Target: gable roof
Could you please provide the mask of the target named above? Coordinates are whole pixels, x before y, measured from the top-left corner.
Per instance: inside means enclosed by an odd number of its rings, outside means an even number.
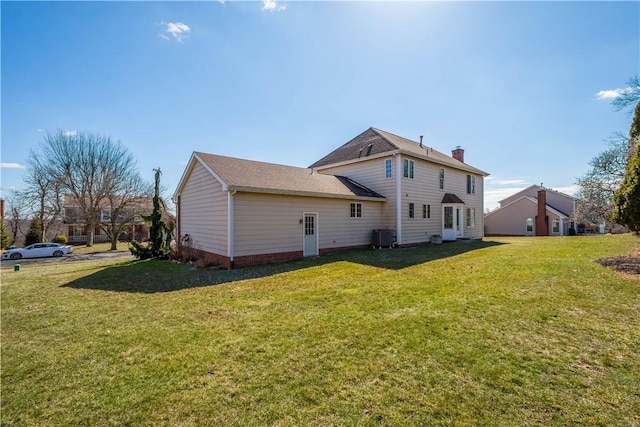
[[[378,155],[403,153],[439,164],[486,176],[488,173],[439,152],[433,148],[394,134],[371,127],[359,135],[310,166],[312,168],[319,168],[340,163],[351,163]]]
[[[511,202],[503,207],[500,207],[486,214],[485,217],[487,217],[497,212],[507,209],[523,200],[529,201],[530,202],[537,206],[538,202],[538,199],[533,197],[527,196],[522,196],[517,199]],[[568,219],[569,215],[547,204],[545,206],[546,210],[564,219]]]
[[[524,194],[531,190],[535,190],[536,192],[543,188],[547,192],[551,192],[567,198],[573,200],[579,200],[576,197],[560,192],[554,190],[549,188],[543,187],[539,185],[534,184],[519,191],[499,201],[498,203],[501,203],[511,198],[513,198],[519,195]]]
[[[348,178],[318,173],[310,169],[242,159],[198,152],[194,152],[187,168],[176,190],[176,194],[180,193],[185,184],[188,173],[196,162],[200,163],[222,184],[224,191],[234,191],[324,197],[385,201],[385,197],[362,185]]]

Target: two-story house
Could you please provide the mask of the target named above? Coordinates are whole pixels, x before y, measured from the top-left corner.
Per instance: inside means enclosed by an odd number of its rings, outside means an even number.
[[[483,238],[483,179],[487,173],[465,163],[463,150],[457,147],[449,157],[425,145],[372,127],[306,168],[301,168],[239,159],[197,152],[193,153],[174,195],[177,208],[177,229],[180,245],[187,245],[201,255],[228,268],[317,255],[335,250],[372,245],[373,230],[393,230],[395,245],[404,246],[427,243],[435,234],[445,240]]]
[[[562,236],[576,233],[578,229],[575,219],[576,201],[575,197],[537,185],[532,185],[500,201],[500,207],[485,216],[485,231],[487,235],[520,236]]]
[[[130,203],[126,209],[121,209],[115,221],[118,225],[120,232],[119,240],[125,240],[130,238],[136,240],[146,240],[149,236],[149,232],[148,227],[141,215],[150,213],[152,204],[151,198],[147,197],[142,197],[135,203]],[[63,218],[66,234],[69,244],[79,245],[87,243],[89,231],[82,211],[78,205],[78,203],[74,196],[70,194],[65,194],[63,201]],[[108,230],[112,227],[112,219],[108,201],[104,201],[104,206],[100,211],[96,213],[94,235],[94,243],[101,243],[110,241]]]

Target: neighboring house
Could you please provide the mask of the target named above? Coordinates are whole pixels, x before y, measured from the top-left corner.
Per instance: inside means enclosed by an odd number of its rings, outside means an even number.
[[[63,215],[66,235],[68,239],[69,244],[86,244],[88,237],[88,233],[86,222],[82,217],[82,213],[74,197],[68,193],[64,195]],[[129,238],[140,241],[148,239],[149,235],[148,227],[140,215],[140,213],[149,212],[150,198],[145,198],[134,207],[135,211],[125,212],[119,215],[118,222],[124,221],[128,223],[119,237],[120,240],[125,240]],[[104,207],[96,217],[96,223],[94,233],[94,243],[110,242],[110,238],[104,229],[111,226],[110,210]]]
[[[228,268],[317,255],[334,250],[372,245],[373,230],[392,230],[396,245],[403,246],[427,243],[434,234],[446,240],[483,238],[483,178],[488,174],[463,162],[465,151],[457,147],[450,157],[422,144],[374,128],[370,128],[307,168],[301,168],[232,158],[197,152],[193,153],[174,195],[177,206],[177,229],[179,245],[189,247],[205,257]]]
[[[578,228],[574,218],[577,198],[537,185],[533,185],[499,202],[499,208],[485,215],[484,222],[486,235],[518,236],[562,236],[577,232]]]

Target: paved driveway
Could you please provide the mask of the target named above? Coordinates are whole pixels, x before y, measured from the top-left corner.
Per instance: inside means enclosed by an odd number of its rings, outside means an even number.
[[[85,253],[72,254],[59,257],[35,258],[25,258],[17,260],[2,260],[2,265],[11,265],[18,264],[25,265],[30,264],[45,263],[90,260],[120,258],[134,258],[129,251],[105,251],[107,252]]]

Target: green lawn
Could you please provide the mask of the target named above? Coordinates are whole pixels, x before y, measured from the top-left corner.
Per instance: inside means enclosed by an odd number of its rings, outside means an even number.
[[[92,246],[88,247],[85,245],[77,245],[73,246],[74,253],[87,253],[106,252],[111,250],[111,243],[96,243]],[[129,246],[127,242],[117,242],[117,251],[128,251]]]
[[[202,270],[167,262],[110,260],[24,266],[18,273],[3,267],[1,288],[2,352],[1,425],[239,425],[422,425],[640,425],[640,279],[608,270],[591,261],[596,258],[629,253],[637,249],[639,240],[629,235],[556,238],[498,238],[405,249],[345,251],[314,259],[232,271]]]

